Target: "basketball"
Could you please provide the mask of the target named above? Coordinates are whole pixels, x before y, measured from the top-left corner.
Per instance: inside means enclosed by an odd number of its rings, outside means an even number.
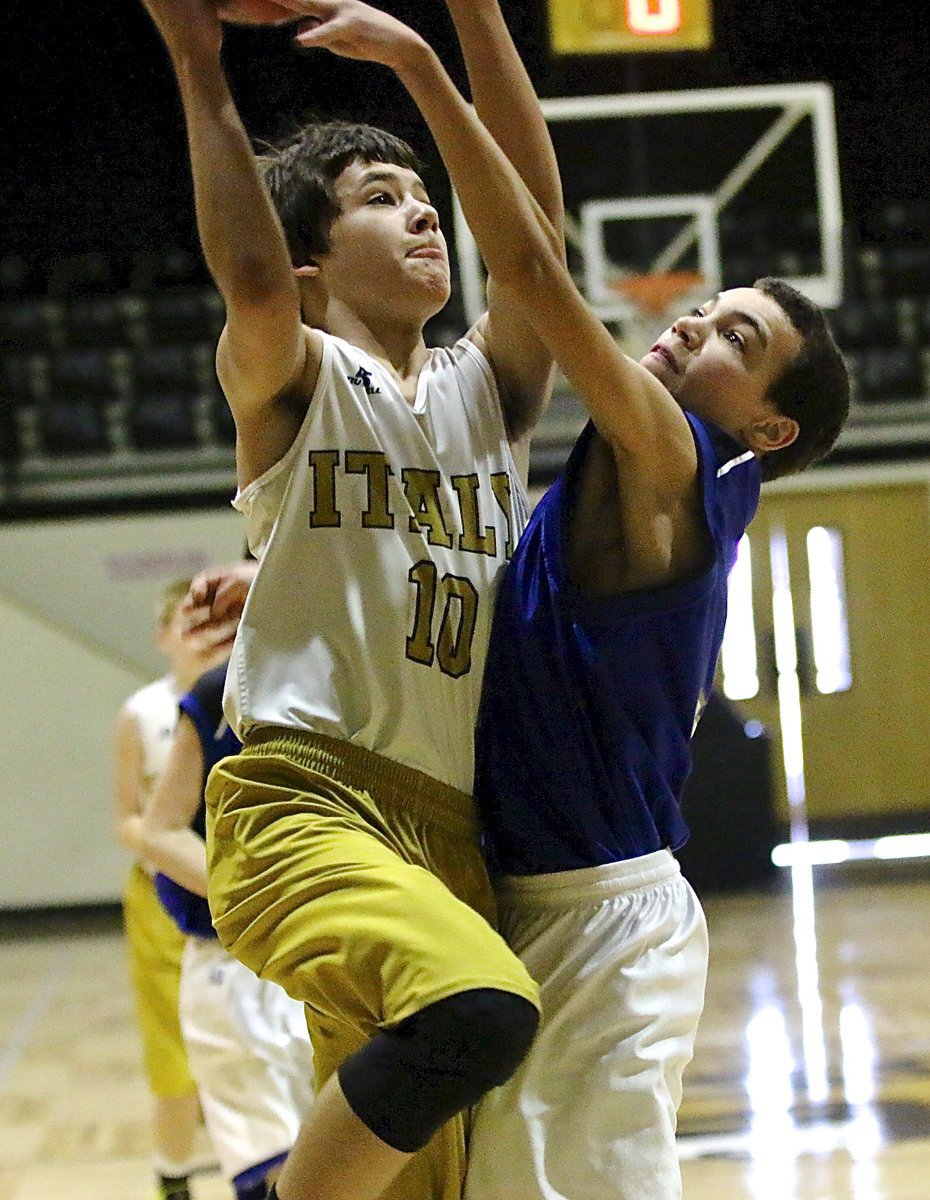
[[[282,24],[299,19],[299,14],[280,5],[271,0],[220,0],[217,4],[217,13],[220,19],[226,23],[242,25],[273,25]]]

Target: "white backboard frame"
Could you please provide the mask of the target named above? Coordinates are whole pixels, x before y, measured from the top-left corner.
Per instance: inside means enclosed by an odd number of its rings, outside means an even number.
[[[720,290],[722,275],[716,206],[711,197],[703,195],[683,195],[648,198],[588,201],[581,206],[580,219],[586,295],[595,310],[603,320],[624,320],[636,317],[636,307],[611,286],[611,271],[604,240],[604,225],[610,221],[685,216],[692,218],[698,249],[698,269],[703,277],[703,287],[709,295]]]
[[[654,272],[673,271],[697,241],[700,255],[702,237],[708,239],[708,213],[713,216],[716,240],[716,218],[803,119],[811,118],[814,179],[817,195],[819,244],[822,266],[820,274],[782,277],[824,308],[838,307],[843,297],[842,214],[839,165],[833,92],[828,84],[817,82],[653,93],[544,99],[540,103],[547,122],[692,114],[773,108],[779,112],[772,124],[718,185],[705,195],[696,197],[646,196],[623,201],[608,197],[593,197],[589,205],[641,204],[642,216],[658,215],[662,205],[684,200],[694,205],[693,215],[650,265]],[[485,279],[480,257],[456,196],[453,196],[454,231],[465,314],[471,324],[485,308]],[[603,253],[603,237],[584,229],[584,214],[580,228],[568,231],[569,240],[582,255],[586,286],[596,285],[588,300],[606,320],[611,314],[622,319],[627,310],[597,287],[607,278],[611,267]],[[610,210],[594,206],[589,223]],[[634,211],[626,208],[623,219],[629,219]]]

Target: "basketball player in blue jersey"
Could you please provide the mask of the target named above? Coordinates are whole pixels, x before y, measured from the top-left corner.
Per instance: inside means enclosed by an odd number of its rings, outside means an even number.
[[[199,1092],[205,1123],[223,1172],[237,1200],[263,1200],[293,1143],[312,1098],[313,1060],[302,1006],[272,982],[261,980],[220,946],[213,927],[206,897],[205,807],[203,793],[208,773],[220,759],[238,752],[240,745],[223,717],[222,702],[226,673],[225,662],[204,674],[178,701],[180,714],[167,760],[142,817],[142,844],[147,860],[156,868],[155,887],[164,906],[186,938],[181,967],[179,1013],[188,1059]]]
[[[495,902],[480,848],[474,799],[474,731],[496,582],[526,521],[525,474],[529,433],[548,397],[553,360],[514,298],[490,283],[487,314],[452,348],[428,351],[422,328],[450,296],[448,256],[439,223],[409,147],[380,130],[343,124],[312,127],[257,165],[220,65],[222,34],[213,0],[144,0],[168,48],[186,118],[201,247],[227,309],[216,366],[237,427],[238,508],[246,514],[250,547],[261,559],[232,652],[225,704],[243,751],[215,767],[207,793],[210,904],[219,939],[241,962],[306,1004],[320,1089],[276,1185],[282,1200],[371,1200],[385,1193],[409,1200],[459,1200],[464,1176],[464,1110],[510,1075],[527,1050],[538,1024],[538,988],[492,926]],[[495,0],[447,0],[461,38],[475,102],[550,220],[561,222],[561,190],[545,123]]]
[[[849,408],[847,372],[819,310],[786,284],[772,280],[723,292],[673,323],[639,364],[626,357],[580,295],[562,261],[557,236],[486,130],[460,98],[431,50],[410,29],[354,0],[306,0],[307,23],[297,41],[393,67],[427,119],[485,260],[499,283],[515,297],[588,409],[591,418],[562,476],[540,502],[503,577],[496,606],[477,734],[476,791],[498,884],[502,931],[542,987],[543,1021],[531,1051],[511,1079],[480,1102],[469,1151],[467,1200],[673,1200],[682,1193],[674,1139],[683,1068],[691,1056],[704,993],[708,945],[701,907],[672,855],[688,835],[678,804],[689,766],[689,739],[712,682],[726,614],[727,578],[743,531],[755,512],[761,480],[797,470],[829,451]]]

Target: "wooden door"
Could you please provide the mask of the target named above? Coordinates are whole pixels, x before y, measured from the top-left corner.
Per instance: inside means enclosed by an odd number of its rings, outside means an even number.
[[[825,470],[764,489],[759,511],[747,534],[758,691],[737,700],[742,710],[772,731],[776,802],[781,817],[789,819],[793,768],[801,769],[801,791],[810,820],[834,826],[930,811],[930,468],[898,470]],[[741,599],[731,598],[731,622],[739,620]]]

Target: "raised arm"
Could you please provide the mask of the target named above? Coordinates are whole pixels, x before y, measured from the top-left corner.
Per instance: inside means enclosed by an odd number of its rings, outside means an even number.
[[[623,353],[576,288],[563,260],[562,241],[502,151],[457,91],[433,51],[404,25],[356,0],[299,0],[300,9],[320,23],[297,34],[302,45],[323,45],[346,56],[381,62],[394,69],[419,107],[432,132],[485,261],[497,284],[525,309],[527,317],[584,402],[598,430],[618,459],[635,459],[638,467],[649,471],[656,491],[680,493],[692,485],[697,461],[692,437],[682,410],[658,380]]]
[[[476,114],[505,154],[556,231],[562,233],[564,214],[561,183],[550,135],[531,82],[509,32],[498,0],[446,0],[462,49]],[[517,440],[532,431],[550,397],[552,357],[530,324],[522,307],[513,303],[508,293],[496,285],[493,274],[488,279],[488,312],[471,335],[482,340],[500,385],[512,440]]]
[[[554,228],[561,233],[564,212],[561,183],[551,137],[530,79],[510,34],[498,0],[446,0],[462,49],[474,105],[479,118],[510,161]]]
[[[178,884],[197,895],[206,896],[207,881],[206,850],[203,839],[190,827],[201,801],[204,760],[198,735],[192,720],[182,711],[179,718],[168,759],[141,818],[141,844],[147,861]]]
[[[295,436],[302,415],[280,399],[303,372],[308,344],[302,332],[298,287],[281,226],[258,175],[251,144],[238,115],[221,64],[222,29],[210,0],[143,0],[167,47],[179,88],[186,123],[199,235],[206,262],[226,305],[227,323],[218,348],[217,369],[237,424],[240,483],[246,483],[280,458]]]

